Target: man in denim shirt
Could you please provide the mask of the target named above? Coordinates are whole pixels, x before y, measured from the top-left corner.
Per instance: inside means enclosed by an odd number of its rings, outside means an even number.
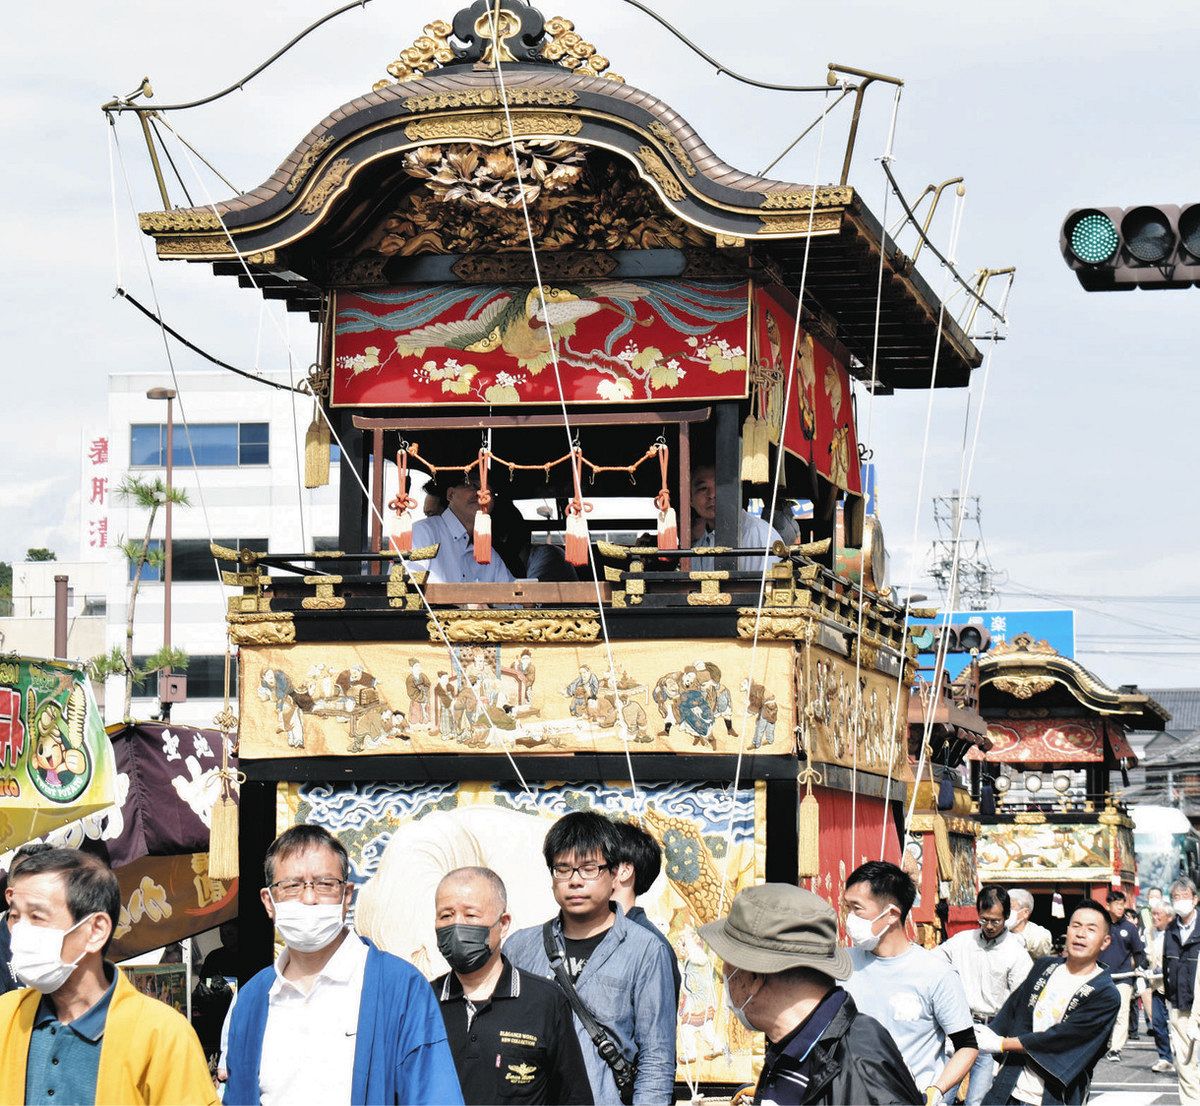
[[[565,966],[583,1003],[595,1019],[612,1034],[627,1060],[638,1065],[632,1100],[639,1104],[667,1104],[674,1100],[676,1010],[669,952],[660,939],[626,918],[620,905],[610,902],[620,847],[614,826],[607,818],[593,812],[575,812],[560,819],[547,834],[542,850],[551,873],[553,894],[561,909],[552,924],[552,939],[564,954]],[[553,980],[554,972],[545,950],[542,925],[519,931],[507,940],[503,951],[514,966]],[[612,1072],[576,1016],[575,1023],[596,1106],[619,1106],[622,1099]]]

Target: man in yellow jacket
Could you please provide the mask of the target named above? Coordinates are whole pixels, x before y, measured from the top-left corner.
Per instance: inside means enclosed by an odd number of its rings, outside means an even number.
[[[0,1104],[176,1104],[180,1106],[214,1106],[218,1100],[198,1039],[186,1019],[168,1006],[137,991],[119,969],[104,959],[119,917],[120,893],[116,875],[97,858],[73,849],[52,848],[19,858],[10,872],[6,900],[12,948],[11,970],[22,987],[0,997]]]

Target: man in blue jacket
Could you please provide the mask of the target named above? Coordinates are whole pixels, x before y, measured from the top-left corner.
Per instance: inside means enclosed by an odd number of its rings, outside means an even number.
[[[623,908],[611,900],[621,851],[615,828],[608,818],[592,812],[573,812],[553,824],[544,841],[543,853],[552,878],[552,891],[561,912],[549,922],[516,932],[504,946],[505,955],[515,967],[560,982],[546,944],[592,1019],[608,1038],[602,1046],[594,1041],[577,1012],[574,1021],[596,1106],[617,1106],[624,1101],[652,1106],[674,1101],[676,1012],[670,953],[662,940],[626,918]],[[617,1069],[632,1076],[625,1086],[619,1085]]]
[[[263,904],[287,947],[273,965],[258,973],[240,992],[230,1020],[225,1104],[341,1104],[461,1106],[463,1099],[436,996],[425,978],[406,961],[381,951],[352,932],[344,923],[353,892],[346,849],[322,827],[300,825],[283,832],[266,851]]]

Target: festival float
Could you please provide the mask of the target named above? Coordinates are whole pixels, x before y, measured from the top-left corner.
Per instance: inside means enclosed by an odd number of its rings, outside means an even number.
[[[551,821],[574,808],[636,820],[663,844],[665,869],[643,903],[674,945],[684,971],[678,1075],[692,1087],[748,1081],[758,1046],[723,1007],[716,968],[696,932],[751,883],[801,881],[837,905],[844,876],[865,858],[900,860],[912,657],[902,606],[886,585],[881,530],[864,508],[855,402],[901,389],[966,387],[982,355],[848,180],[864,91],[894,79],[831,65],[831,85],[855,105],[839,182],[816,186],[766,179],[730,168],[665,103],[623,81],[572,25],[517,0],[482,1],[427,26],[372,89],[319,122],[259,188],[204,207],[166,207],[140,216],[160,259],[203,263],[316,323],[305,483],[329,481],[331,445],[340,448],[338,551],[215,550],[229,587],[228,628],[239,666],[241,949],[247,974],[270,961],[273,934],[257,902],[265,847],[294,822],[321,823],[343,840],[351,856],[357,930],[432,975],[446,969],[434,943],[432,891],[443,872],[467,863],[492,866],[507,883],[515,927],[542,922],[555,908],[539,846]],[[413,527],[421,481],[450,477],[479,482],[473,558],[517,558],[514,583],[434,581]],[[739,513],[754,496],[790,530],[787,542],[741,543]],[[712,466],[716,485],[715,532],[702,548],[691,486],[697,465]],[[131,97],[105,109],[154,114]]]
[[[1137,897],[1138,876],[1134,847],[1134,823],[1113,779],[1124,780],[1137,759],[1126,738],[1128,730],[1161,731],[1170,717],[1155,700],[1131,686],[1112,689],[1072,659],[1059,654],[1052,646],[1023,633],[993,647],[979,661],[980,703],[992,747],[970,752],[972,787],[981,807],[977,857],[980,882],[1027,889],[1034,896],[1034,920],[1061,937],[1068,902],[1089,895],[1102,901],[1110,889],[1122,889],[1132,903]]]

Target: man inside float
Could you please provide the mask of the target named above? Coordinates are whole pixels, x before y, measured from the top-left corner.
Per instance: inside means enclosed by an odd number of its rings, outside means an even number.
[[[1035,960],[1041,957],[1050,955],[1053,950],[1053,938],[1050,931],[1031,920],[1034,904],[1033,895],[1026,889],[1014,889],[1009,892],[1011,911],[1006,925],[1008,929],[1022,939],[1031,958]]]
[[[626,917],[622,907],[611,900],[621,851],[612,821],[596,812],[578,810],[559,819],[548,831],[542,849],[560,912],[548,922],[519,931],[504,946],[512,965],[559,983],[571,1004],[594,1100],[600,1106],[633,1102],[655,1106],[672,1102],[676,1063],[676,1009],[669,954],[663,943]]]
[[[699,928],[701,937],[723,963],[725,1003],[730,1016],[751,1032],[764,1032],[768,1043],[753,1102],[787,1106],[811,1103],[839,1104],[920,1104],[924,1101],[891,1034],[875,1019],[858,1011],[854,998],[837,984],[851,975],[850,953],[837,942],[837,918],[832,908],[817,895],[788,884],[770,883],[745,889],[734,898],[728,916]]]
[[[444,493],[446,507],[440,514],[419,520],[413,524],[412,540],[413,550],[436,544],[439,551],[432,560],[410,562],[415,569],[428,569],[430,583],[509,583],[515,578],[496,549],[491,549],[489,564],[477,563],[474,544],[476,516],[479,512],[479,475],[474,471],[462,477],[452,476],[438,482],[436,488]]]
[[[352,895],[347,852],[338,840],[322,827],[298,824],[278,836],[266,852],[262,903],[286,946],[275,963],[259,972],[240,991],[230,1019],[226,1065],[229,1077],[223,1102],[228,1106],[257,1104],[434,1103],[462,1104],[461,1091],[435,994],[423,976],[406,961],[380,950],[348,929],[345,919]]]
[[[171,1007],[138,991],[120,969],[106,959],[121,912],[121,891],[115,874],[98,858],[75,849],[45,847],[14,859],[5,893],[6,921],[11,940],[11,969],[20,987],[0,997],[0,1103],[131,1103],[215,1106],[218,1098],[200,1042],[185,1018]]]
[[[505,886],[498,874],[486,867],[464,867],[449,872],[440,882],[435,892],[436,944],[452,971],[433,981],[467,1106],[510,1103],[591,1106],[593,1101],[579,1041],[573,1029],[571,1009],[565,996],[556,984],[512,966],[500,949],[511,923]]]
[[[1006,922],[1010,914],[1010,899],[1006,889],[996,885],[985,885],[979,893],[976,902],[978,928],[959,932],[937,947],[936,952],[946,957],[957,973],[965,990],[975,1028],[988,1025],[1009,996],[1024,981],[1032,967],[1032,961],[1021,939],[1006,929]],[[992,1082],[995,1058],[981,1051],[972,1068],[965,1100],[966,1106],[980,1106]]]
[[[853,946],[851,956],[854,971],[845,985],[860,1010],[874,1017],[891,1033],[916,1083],[931,1106],[951,1101],[957,1088],[970,1071],[978,1055],[971,1012],[961,980],[945,958],[910,941],[905,928],[917,892],[912,880],[897,864],[873,860],[860,866],[847,877],[842,901],[848,912],[844,926]]]
[[[1072,910],[1067,929],[1063,957],[1040,958],[1022,985],[1007,1000],[988,1026],[977,1027],[976,1035],[980,1048],[1001,1061],[985,1103],[1063,1104],[1073,1106],[1088,1101],[1092,1072],[1104,1052],[1122,1001],[1109,974],[1097,961],[1108,944],[1111,921],[1108,912],[1095,900],[1085,899]]]
[[[715,535],[717,508],[717,479],[714,464],[702,461],[691,471],[692,548],[714,547]],[[737,547],[761,549],[764,553],[757,555],[746,555],[738,558],[738,570],[750,572],[762,572],[764,568],[777,563],[779,558],[766,555],[771,546],[782,538],[772,526],[761,518],[739,507]],[[694,571],[713,571],[716,563],[714,557],[699,557],[692,560]]]

